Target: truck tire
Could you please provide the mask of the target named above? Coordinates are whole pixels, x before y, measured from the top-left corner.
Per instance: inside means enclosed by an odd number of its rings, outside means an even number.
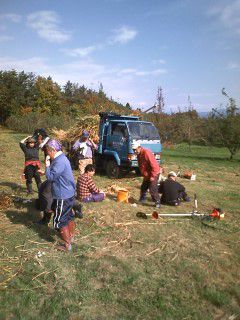
[[[119,178],[120,170],[119,166],[117,165],[116,161],[112,160],[108,160],[106,166],[106,172],[108,177],[112,179],[113,178],[117,178],[115,179]]]

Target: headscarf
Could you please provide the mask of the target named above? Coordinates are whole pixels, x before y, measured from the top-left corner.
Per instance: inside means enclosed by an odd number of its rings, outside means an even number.
[[[58,140],[54,139],[50,139],[47,143],[46,146],[48,146],[56,150],[57,152],[62,150],[62,146],[60,142]]]

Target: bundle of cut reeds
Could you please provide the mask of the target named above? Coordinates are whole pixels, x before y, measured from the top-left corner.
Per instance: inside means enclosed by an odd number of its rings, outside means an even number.
[[[79,139],[81,135],[84,130],[88,131],[92,140],[96,143],[98,143],[99,139],[98,135],[100,119],[98,115],[92,116],[93,115],[89,115],[84,117],[78,120],[78,121],[73,127],[66,131],[57,129],[52,129],[52,131],[51,135],[55,138],[62,142],[68,142],[72,143]]]

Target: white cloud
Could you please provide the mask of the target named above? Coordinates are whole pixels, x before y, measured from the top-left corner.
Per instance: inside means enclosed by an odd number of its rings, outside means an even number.
[[[133,74],[137,72],[137,70],[133,68],[126,68],[121,70],[120,69],[119,74]]]
[[[228,64],[227,69],[232,70],[240,70],[240,64],[235,62],[232,62]]]
[[[144,107],[148,106],[148,103],[145,101],[141,101],[136,104],[140,107]]]
[[[19,23],[21,20],[21,16],[17,14],[11,13],[7,13],[9,14],[1,14],[0,17],[1,20],[8,20],[15,23]]]
[[[225,6],[221,6],[221,5],[210,8],[207,15],[219,17],[218,18],[224,26],[232,31],[237,34],[240,35],[240,0],[235,0],[230,2],[226,5]]]
[[[70,49],[62,49],[61,51],[68,55],[68,56],[75,57],[83,57],[87,56],[91,53],[97,49],[97,46],[89,46],[87,47],[78,48]]]
[[[166,60],[162,59],[155,59],[157,60],[153,60],[153,64],[166,64]]]
[[[37,32],[40,37],[50,42],[58,43],[62,43],[68,41],[71,37],[71,36],[70,32],[64,30],[59,26],[60,22],[60,19],[56,12],[52,11],[39,11],[28,15],[27,19],[27,23],[31,28]]]
[[[164,74],[168,72],[167,71],[166,69],[157,69],[148,71],[132,69],[130,68],[128,69],[126,69],[120,70],[120,73],[125,74],[131,74],[135,76],[141,77],[148,76],[156,76],[160,74]]]
[[[4,42],[7,41],[15,39],[14,38],[10,36],[6,36],[2,35],[1,37],[0,35],[0,42]]]
[[[18,60],[13,58],[4,57],[0,57],[0,69],[3,70],[7,70],[16,69],[17,71],[21,71],[23,70],[27,72],[35,72],[40,74],[41,73],[48,70],[48,68],[46,64],[46,59],[39,57],[34,57],[27,59],[22,59]]]
[[[114,30],[114,36],[112,37],[110,42],[115,43],[125,44],[132,40],[136,37],[137,33],[138,32],[134,29],[127,26],[123,26],[119,28]]]

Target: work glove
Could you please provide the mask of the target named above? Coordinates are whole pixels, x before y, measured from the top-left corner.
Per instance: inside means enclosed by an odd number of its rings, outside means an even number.
[[[45,162],[45,164],[46,168],[50,166],[50,156],[47,156]]]

